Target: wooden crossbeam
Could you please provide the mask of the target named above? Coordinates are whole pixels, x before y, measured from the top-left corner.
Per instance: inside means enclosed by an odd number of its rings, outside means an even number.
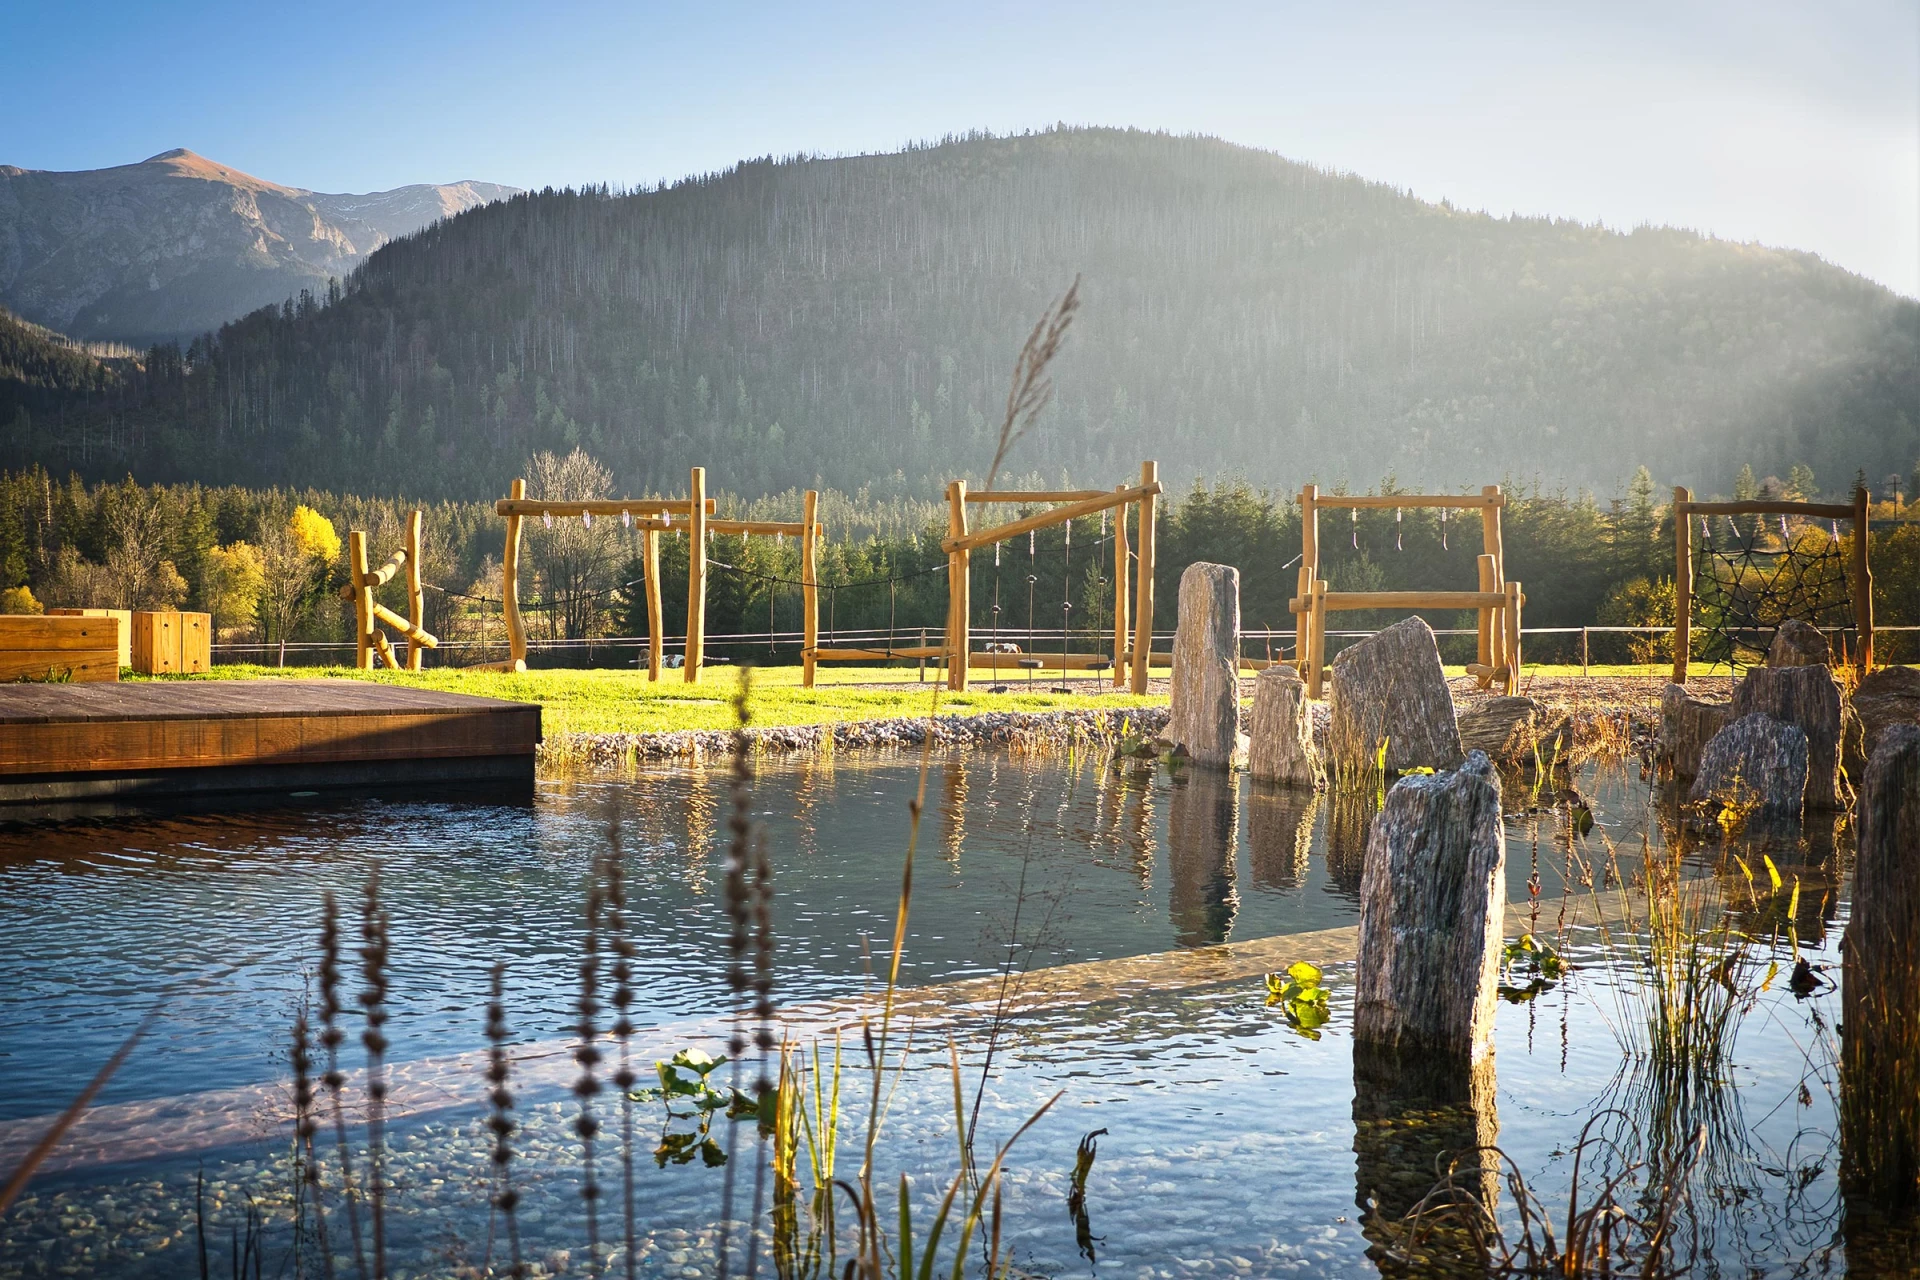
[[[1504,492],[1474,495],[1328,495],[1316,493],[1313,498],[1313,505],[1323,508],[1358,509],[1421,508],[1477,509],[1488,508],[1503,508],[1508,502]]]
[[[548,514],[564,517],[586,514],[616,516],[630,513],[637,517],[667,514],[687,516],[692,512],[691,499],[632,499],[575,501],[509,498],[496,501],[496,514],[503,516],[539,516]],[[716,499],[706,498],[704,504],[707,512],[712,513],[716,508]]]
[[[1028,532],[1156,496],[1162,491],[1162,486],[1156,481],[1151,483],[1109,493],[1103,491],[1095,497],[1061,506],[1007,523],[943,541],[943,549],[950,553],[965,551],[1003,541]]]
[[[427,648],[437,648],[439,643],[436,637],[376,601],[371,608],[374,618],[385,623],[404,635],[416,645]]]
[[[1687,501],[1676,506],[1678,515],[1782,515],[1824,519],[1852,519],[1856,513],[1854,506],[1843,504],[1822,504],[1788,501],[1757,501],[1703,502]]]
[[[1324,592],[1324,609],[1329,612],[1381,609],[1472,609],[1504,607],[1507,601],[1506,593],[1497,591],[1441,591],[1335,592]],[[1289,602],[1290,610],[1297,613],[1307,610],[1311,603],[1294,596]]]
[[[1018,491],[1011,490],[983,490],[968,492],[964,501],[977,504],[988,503],[1012,504],[1077,502],[1110,495],[1109,490]]]
[[[891,659],[928,659],[945,657],[947,652],[944,646],[908,646],[890,650],[861,647],[816,647],[806,651],[804,656],[810,656],[816,661],[885,661]]]

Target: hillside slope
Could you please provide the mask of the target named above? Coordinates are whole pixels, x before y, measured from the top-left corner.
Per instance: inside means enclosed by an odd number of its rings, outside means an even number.
[[[623,489],[682,488],[688,465],[708,465],[715,484],[750,494],[813,481],[934,493],[939,479],[985,466],[1014,351],[1039,312],[1079,273],[1085,305],[1057,367],[1056,406],[1016,459],[1017,468],[1111,485],[1153,455],[1172,480],[1237,468],[1260,484],[1380,480],[1455,485],[1534,476],[1613,489],[1643,462],[1665,481],[1721,487],[1743,461],[1765,475],[1805,461],[1827,488],[1909,467],[1920,454],[1920,305],[1805,254],[1718,242],[1671,229],[1619,233],[1575,223],[1469,214],[1219,141],[1107,130],[1064,130],[1035,136],[971,139],[875,157],[754,163],[658,191],[524,194],[439,223],[375,252],[336,303],[261,311],[190,352],[192,371],[103,427],[9,443],[18,456],[134,469],[148,477],[325,484],[358,491],[477,497],[500,492],[531,450],[582,445],[611,464]]]
[[[136,345],[192,336],[307,289],[321,291],[330,277],[344,277],[375,248],[432,222],[513,193],[515,189],[469,182],[358,195],[322,194],[263,181],[184,150],[173,150],[132,165],[62,174],[0,165],[0,302],[27,319],[82,339],[104,339]]]

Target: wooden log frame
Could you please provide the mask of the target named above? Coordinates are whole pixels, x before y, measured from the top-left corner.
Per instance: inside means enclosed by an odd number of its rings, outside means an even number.
[[[1161,489],[1154,460],[1142,463],[1140,484],[1105,490],[1012,491],[992,490],[969,492],[964,481],[954,480],[948,485],[949,531],[942,545],[949,557],[949,598],[944,640],[939,650],[895,649],[885,653],[869,649],[808,650],[818,660],[868,660],[872,657],[942,657],[947,667],[949,690],[966,691],[971,668],[980,667],[997,672],[1022,660],[1044,659],[1047,668],[1098,670],[1109,664],[1106,655],[976,654],[971,653],[970,598],[970,552],[1041,529],[1111,510],[1115,511],[1114,556],[1115,613],[1112,664],[1114,688],[1129,683],[1136,694],[1146,692],[1152,621],[1155,501]],[[967,513],[968,505],[1056,503],[1052,508],[999,525],[973,530]],[[1129,546],[1126,522],[1128,509],[1136,509],[1138,555]],[[1137,582],[1130,594],[1126,578],[1130,558],[1138,561]]]
[[[1691,657],[1691,609],[1694,592],[1692,522],[1694,517],[1757,515],[1797,516],[1806,519],[1851,520],[1854,531],[1848,574],[1853,599],[1857,640],[1853,653],[1858,675],[1863,676],[1872,669],[1874,636],[1873,586],[1870,562],[1870,496],[1864,487],[1856,486],[1850,504],[1771,500],[1695,502],[1688,487],[1674,487],[1672,510],[1675,538],[1675,603],[1673,684],[1686,685]]]
[[[1498,680],[1508,696],[1516,693],[1520,663],[1518,614],[1525,597],[1505,576],[1502,514],[1508,499],[1499,485],[1484,486],[1478,495],[1389,494],[1385,495],[1322,495],[1317,485],[1307,484],[1301,489],[1302,555],[1290,609],[1296,616],[1294,661],[1305,679],[1310,698],[1322,698],[1325,678],[1326,613],[1380,609],[1474,609],[1478,615],[1477,661],[1466,668],[1485,689]],[[1322,509],[1376,509],[1433,508],[1481,512],[1484,551],[1477,559],[1477,591],[1334,592],[1321,576],[1319,514]]]
[[[423,584],[421,578],[423,513],[417,509],[408,516],[405,547],[395,552],[378,570],[370,570],[365,531],[353,530],[349,534],[349,581],[339,589],[340,596],[355,603],[356,666],[371,670],[376,655],[395,671],[402,666],[380,625],[384,624],[408,638],[409,644],[404,669],[420,671],[424,649],[437,648],[440,641],[423,627]],[[391,581],[404,568],[406,575],[408,617],[403,618],[373,599],[373,591]]]
[[[679,517],[689,538],[688,608],[683,677],[687,683],[699,683],[704,667],[708,535],[791,536],[800,539],[803,601],[803,658],[805,687],[813,688],[817,635],[817,548],[822,529],[818,519],[818,491],[806,490],[801,521],[738,520],[715,518],[717,500],[706,495],[706,468],[696,467],[691,469],[688,498],[566,500],[527,498],[524,478],[513,481],[508,498],[496,501],[495,509],[507,522],[503,596],[511,656],[506,663],[486,664],[486,668],[525,671],[528,645],[519,607],[518,576],[520,531],[525,517],[619,517],[641,533],[644,588],[648,618],[648,679],[658,683],[663,669],[664,636],[659,568],[659,535],[676,530],[675,517]]]

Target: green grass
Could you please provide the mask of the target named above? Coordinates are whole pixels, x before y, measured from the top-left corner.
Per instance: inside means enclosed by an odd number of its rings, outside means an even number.
[[[539,670],[518,674],[440,668],[417,672],[361,671],[351,668],[222,666],[206,677],[169,677],[174,679],[317,678],[353,679],[540,703],[545,709],[543,730],[549,735],[725,729],[732,726],[736,667],[709,667],[700,685],[686,685],[680,671],[665,671],[659,684],[650,684],[643,670]],[[801,668],[794,666],[758,668],[754,676],[753,714],[756,725],[779,726],[923,716],[932,708],[937,688],[941,714],[1093,708],[1111,709],[1164,705],[1165,696],[1136,697],[1122,692],[1062,695],[1045,692],[1058,673],[1036,672],[1033,694],[1018,692],[1025,680],[1009,680],[1009,693],[990,694],[976,672],[974,690],[954,695],[935,684],[941,673],[929,670],[927,684],[918,683],[913,668],[821,666],[814,690],[801,688]],[[1104,675],[1097,684],[1076,672],[1072,686],[1107,689]],[[854,687],[885,683],[892,688]]]

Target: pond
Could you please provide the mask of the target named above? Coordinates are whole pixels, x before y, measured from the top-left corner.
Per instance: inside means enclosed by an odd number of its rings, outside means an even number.
[[[1432,1132],[1396,1136],[1357,1077],[1349,1038],[1350,960],[1367,808],[1226,779],[1055,754],[953,753],[932,758],[901,979],[924,1026],[911,1041],[875,1162],[885,1188],[907,1173],[924,1214],[953,1172],[956,1135],[947,1044],[953,1037],[990,1146],[1058,1091],[1062,1097],[1011,1154],[1002,1237],[1024,1274],[1351,1274],[1372,1269],[1358,1190],[1391,1186],[1408,1204],[1435,1179],[1435,1156],[1492,1135],[1545,1204],[1565,1203],[1572,1156],[1590,1117],[1633,1158],[1664,1095],[1630,1057],[1642,1004],[1633,930],[1603,903],[1630,900],[1644,849],[1666,847],[1658,800],[1635,768],[1590,766],[1574,783],[1596,820],[1584,835],[1564,796],[1508,781],[1507,890],[1574,968],[1523,1002],[1501,1005],[1492,1092]],[[352,912],[376,866],[394,941],[390,1061],[401,1064],[392,1135],[394,1274],[476,1274],[498,1225],[488,1211],[484,1084],[473,1075],[491,966],[505,962],[505,1003],[515,1040],[553,1051],[572,1032],[591,860],[619,848],[636,951],[635,1053],[643,1068],[685,1046],[722,1047],[729,925],[720,900],[730,783],[723,763],[542,783],[531,806],[387,802],[11,827],[0,842],[0,1151],[17,1155],[159,1001],[150,1029],[96,1101],[97,1110],[0,1225],[0,1275],[198,1273],[197,1178],[216,1270],[243,1251],[247,1196],[265,1205],[265,1271],[292,1266],[286,1141],[260,1115],[284,1107],[288,1029],[312,982],[323,892]],[[1782,976],[1798,957],[1838,974],[1838,932],[1846,920],[1844,831],[1752,854],[1759,889],[1704,852],[1683,858],[1694,898],[1734,908],[1727,1063],[1705,1113],[1714,1119],[1689,1241],[1703,1274],[1771,1275],[1842,1269],[1833,1060],[1839,997],[1831,980],[1797,993]],[[828,1026],[884,975],[920,762],[913,754],[761,761],[751,801],[775,863],[776,998]],[[698,1159],[700,1132],[650,1098],[636,1104],[638,1269],[648,1275],[710,1274],[727,1170]],[[549,1063],[521,1080],[522,1241],[537,1270],[584,1274],[588,1263],[566,1071]],[[1331,1019],[1304,1032],[1268,1002],[1259,961],[1291,952],[1325,956]],[[1090,992],[1015,995],[1000,1036],[988,1037],[979,981],[1071,964]],[[1077,1143],[1102,1128],[1080,1218],[1065,1208]],[[867,1105],[850,1082],[840,1176],[859,1161],[853,1135]],[[602,1239],[620,1246],[617,1195],[602,1204]],[[603,1139],[601,1179],[619,1185],[618,1145]]]

